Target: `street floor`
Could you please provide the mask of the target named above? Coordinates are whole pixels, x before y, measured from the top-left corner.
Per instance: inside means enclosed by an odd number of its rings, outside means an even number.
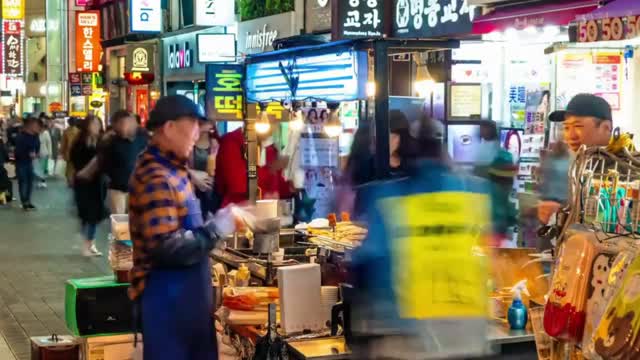
[[[34,212],[25,213],[20,208],[19,200],[8,206],[0,206],[0,360],[30,360],[30,337],[57,334],[68,334],[64,320],[64,289],[66,279],[98,276],[110,273],[106,257],[108,243],[107,239],[108,223],[104,222],[98,231],[97,242],[98,248],[106,255],[101,258],[85,258],[80,255],[81,238],[78,234],[78,222],[73,211],[72,194],[62,179],[56,179],[48,181],[49,189],[34,189],[33,203],[39,209]]]

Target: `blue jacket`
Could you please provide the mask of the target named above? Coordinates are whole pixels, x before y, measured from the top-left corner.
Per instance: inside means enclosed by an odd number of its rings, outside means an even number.
[[[396,297],[397,271],[405,271],[406,263],[395,263],[394,252],[401,239],[396,236],[399,226],[407,226],[408,231],[416,231],[402,214],[392,214],[384,210],[384,202],[400,202],[423,195],[449,192],[480,196],[486,205],[490,204],[487,180],[456,173],[451,168],[439,163],[429,161],[424,163],[410,177],[385,183],[371,184],[367,190],[367,220],[369,227],[368,235],[360,247],[353,251],[350,273],[352,277],[351,281],[359,298],[353,301],[352,312],[354,316],[354,333],[365,331],[357,325],[357,318],[366,318],[367,328],[377,334],[412,332],[411,328],[418,324],[415,319],[400,315]],[[423,203],[431,214],[435,212],[446,217],[448,202],[442,203]],[[471,203],[465,211],[474,212],[484,212],[488,222],[485,231],[490,233],[490,210],[488,206],[484,208]],[[447,229],[447,222],[436,223],[435,228]],[[434,231],[422,224],[418,231]]]

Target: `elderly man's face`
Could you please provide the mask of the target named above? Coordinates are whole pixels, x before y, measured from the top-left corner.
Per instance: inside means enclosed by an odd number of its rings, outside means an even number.
[[[178,157],[185,158],[189,157],[195,144],[199,137],[199,124],[197,119],[189,117],[182,117],[174,121],[170,121],[165,124],[163,129],[167,138],[169,141],[169,145],[171,149]]]

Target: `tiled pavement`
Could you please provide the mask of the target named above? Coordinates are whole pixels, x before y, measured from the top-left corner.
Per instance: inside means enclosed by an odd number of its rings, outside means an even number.
[[[71,200],[71,194],[61,180],[49,182],[49,189],[34,191],[34,204],[39,207],[37,212],[23,213],[16,202],[10,207],[0,206],[0,360],[30,359],[30,336],[36,336],[67,333],[64,321],[64,284],[67,279],[102,275],[110,271],[105,258],[86,259],[79,255],[81,238],[77,235],[78,223],[74,215]],[[107,242],[106,237],[107,225],[106,220],[98,233],[98,247],[106,254]]]

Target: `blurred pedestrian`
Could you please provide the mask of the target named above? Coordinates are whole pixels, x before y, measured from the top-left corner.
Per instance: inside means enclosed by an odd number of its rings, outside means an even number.
[[[390,131],[389,139],[390,161],[389,160],[391,175],[392,177],[397,178],[407,176],[409,170],[411,165],[409,159],[412,155],[412,147],[415,146],[415,140],[410,137],[410,124],[405,114],[399,110],[391,110],[389,119]]]
[[[53,152],[52,147],[52,141],[46,116],[39,119],[41,130],[39,136],[40,144],[40,151],[34,165],[36,175],[38,179],[38,188],[47,188],[47,184],[46,180],[49,175],[49,161]]]
[[[367,238],[353,251],[350,276],[354,288],[350,299],[344,300],[351,305],[351,347],[357,359],[384,359],[469,358],[480,355],[486,350],[487,304],[486,291],[487,271],[483,257],[474,255],[474,248],[484,245],[491,232],[489,199],[486,182],[476,177],[467,176],[454,170],[449,164],[448,155],[442,144],[440,128],[435,122],[424,120],[410,132],[416,143],[411,156],[402,160],[410,163],[410,170],[407,177],[383,183],[372,183],[368,192],[366,220],[369,225]]]
[[[200,202],[202,214],[214,213],[219,209],[221,201],[214,189],[214,182],[216,170],[216,158],[219,146],[219,138],[215,129],[215,125],[208,121],[201,120],[199,137],[194,146],[193,151],[190,157],[189,166],[191,173],[191,180],[195,187],[195,193]]]
[[[9,161],[8,150],[3,139],[4,138],[0,138],[0,204],[5,204],[13,200],[13,186],[11,181],[9,178],[8,173],[4,165]]]
[[[53,162],[53,167],[52,172],[54,175],[57,174],[57,167],[60,154],[60,145],[62,138],[62,129],[57,123],[55,119],[49,119],[49,127],[51,138],[52,148],[51,159]]]
[[[133,114],[125,110],[118,110],[111,117],[112,130],[107,133],[100,143],[97,156],[92,162],[89,169],[81,173],[78,177],[90,179],[103,174],[108,178],[108,199],[111,214],[126,214],[128,210],[128,191],[129,181],[139,155],[147,147],[148,137],[145,132],[140,131]]]
[[[91,179],[76,178],[73,182],[74,197],[78,215],[81,225],[81,232],[84,238],[82,250],[82,255],[87,257],[94,256],[100,256],[103,254],[98,251],[94,243],[96,236],[97,225],[106,217],[107,213],[104,204],[106,193],[106,186],[101,176],[96,176]],[[97,117],[89,116],[86,119],[80,122],[80,131],[76,140],[70,151],[70,162],[74,169],[81,171],[90,163],[97,153],[97,145],[102,132],[102,123]]]
[[[67,127],[63,133],[60,148],[60,153],[63,159],[66,163],[65,176],[67,180],[68,185],[72,187],[75,174],[75,170],[72,163],[71,158],[71,150],[80,132],[78,125],[78,119],[72,117],[67,120]]]
[[[23,210],[28,211],[37,209],[31,202],[31,198],[33,187],[34,177],[34,163],[40,150],[40,142],[39,138],[40,128],[40,124],[37,118],[27,118],[20,133],[15,137],[15,142],[16,175],[17,177],[21,203]]]

